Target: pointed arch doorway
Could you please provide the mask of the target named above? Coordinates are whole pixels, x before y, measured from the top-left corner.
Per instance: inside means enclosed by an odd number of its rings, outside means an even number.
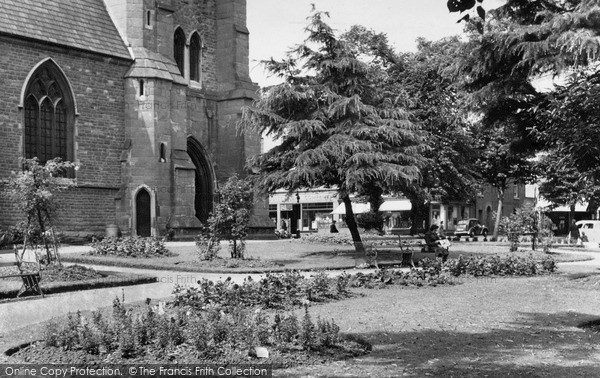
[[[151,199],[150,194],[147,190],[142,188],[138,192],[135,198],[136,212],[135,211],[136,221],[136,232],[137,236],[144,237],[151,237]]]
[[[187,151],[195,167],[195,193],[194,200],[195,216],[202,222],[206,222],[213,209],[214,177],[212,167],[207,158],[203,147],[194,137],[189,137],[187,144]]]

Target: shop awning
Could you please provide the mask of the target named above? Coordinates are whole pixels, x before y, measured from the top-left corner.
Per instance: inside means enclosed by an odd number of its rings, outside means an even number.
[[[354,214],[365,213],[369,212],[370,210],[370,204],[366,203],[352,203],[352,209]],[[346,214],[345,209],[345,204],[341,202],[331,213],[331,214],[335,214],[342,215]]]
[[[537,202],[536,207],[546,209],[546,208],[551,211],[552,212],[570,212],[570,207],[568,206],[558,206],[554,207],[550,210],[550,208],[553,204],[550,202],[542,198],[538,198]],[[575,212],[587,212],[588,205],[587,201],[583,203],[577,203],[575,207]]]
[[[384,212],[389,212],[410,211],[412,207],[410,200],[404,199],[388,199],[380,206],[379,211]]]

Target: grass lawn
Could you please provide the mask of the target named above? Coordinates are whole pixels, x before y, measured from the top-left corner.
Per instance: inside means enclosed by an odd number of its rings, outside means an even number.
[[[248,242],[247,247],[246,257],[250,259],[242,262],[230,259],[227,246],[223,245],[219,255],[220,259],[211,262],[198,260],[196,246],[186,245],[182,246],[172,245],[168,248],[177,256],[165,257],[139,258],[132,258],[109,256],[95,256],[84,253],[78,253],[63,255],[63,260],[72,262],[179,271],[208,272],[232,272],[230,273],[277,271],[288,269],[305,270],[354,268],[356,255],[352,246],[310,243],[292,239],[278,241],[258,242]],[[450,257],[467,256],[509,255],[508,244],[477,242],[455,242],[450,249]],[[377,258],[379,264],[396,264],[400,262],[400,248],[393,244],[388,246],[377,246]],[[583,260],[590,259],[589,255],[569,253],[553,253],[552,256],[559,262]],[[433,258],[432,254],[421,253],[415,248],[415,261],[426,257]],[[520,256],[527,256],[531,251],[515,253]],[[532,255],[540,258],[545,255],[541,252],[536,252]]]
[[[466,279],[461,285],[420,288],[389,287],[381,290],[360,290],[364,295],[347,300],[313,307],[311,312],[316,316],[335,319],[343,332],[353,333],[364,338],[373,345],[373,350],[369,355],[350,360],[277,371],[275,376],[288,377],[328,377],[332,376],[375,377],[405,376],[416,377],[433,376],[456,377],[594,377],[600,370],[600,334],[578,328],[582,323],[599,318],[598,296],[599,274],[575,280],[561,274],[528,278],[508,278]]]

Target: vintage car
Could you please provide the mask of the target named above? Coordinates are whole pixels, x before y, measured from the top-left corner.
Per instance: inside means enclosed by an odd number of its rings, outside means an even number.
[[[594,243],[597,248],[600,239],[600,220],[583,220],[575,222],[579,229],[580,237],[584,242]]]
[[[480,235],[487,238],[488,231],[487,227],[479,223],[478,219],[474,218],[467,219],[461,220],[457,223],[454,234],[458,239],[462,236],[467,236],[472,237]]]

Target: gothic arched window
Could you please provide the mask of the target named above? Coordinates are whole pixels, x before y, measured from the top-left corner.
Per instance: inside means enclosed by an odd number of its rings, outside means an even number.
[[[34,72],[25,90],[24,105],[24,154],[26,158],[37,157],[42,164],[49,160],[58,157],[66,161],[73,161],[73,138],[74,106],[72,97],[66,80],[59,69],[50,62],[43,65]]]
[[[177,28],[174,34],[174,59],[180,72],[183,77],[185,77],[185,51],[186,39],[185,34],[181,28]]]
[[[190,79],[195,81],[200,82],[201,72],[201,41],[199,35],[195,32],[192,36],[190,40],[189,54],[190,60],[190,65],[189,63],[190,71]]]

